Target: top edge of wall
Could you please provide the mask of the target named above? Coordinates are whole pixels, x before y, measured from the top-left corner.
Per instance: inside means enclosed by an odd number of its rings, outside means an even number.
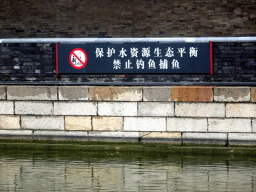
[[[105,43],[109,42],[111,43],[115,43],[134,42],[132,43],[141,42],[150,42],[171,43],[176,43],[180,42],[187,43],[205,43],[210,41],[217,42],[252,42],[256,41],[256,37],[192,37],[194,38],[187,37],[185,38],[18,38],[0,39],[0,43],[70,43],[74,44],[75,43],[79,44],[80,43]]]

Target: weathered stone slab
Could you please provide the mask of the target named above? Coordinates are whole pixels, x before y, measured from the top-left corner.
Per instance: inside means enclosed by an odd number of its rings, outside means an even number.
[[[174,116],[174,103],[172,102],[138,102],[138,116]]]
[[[14,114],[14,106],[13,101],[0,101],[0,114]]]
[[[96,116],[98,117],[93,117],[93,130],[102,131],[122,131],[123,123],[123,118],[121,117],[104,117]]]
[[[65,130],[92,130],[92,128],[91,117],[85,116],[65,116]]]
[[[6,87],[4,86],[0,86],[0,100],[6,100],[6,94],[7,96],[6,91]]]
[[[166,119],[163,117],[124,117],[124,131],[159,131],[161,132],[166,131]]]
[[[226,116],[229,117],[256,117],[256,106],[255,104],[243,103],[239,103],[231,104],[233,103],[228,103],[226,106]]]
[[[20,129],[20,116],[16,115],[0,115],[0,129]]]
[[[89,90],[90,100],[111,101],[142,101],[142,88],[126,87],[105,87],[99,86],[101,87],[90,87]]]
[[[187,132],[207,132],[207,119],[205,118],[167,118],[167,131]]]
[[[142,142],[146,142],[169,143],[181,144],[181,133],[177,133],[163,132],[140,132],[141,140]]]
[[[143,87],[143,101],[171,101],[171,87]]]
[[[32,136],[32,130],[0,130],[0,136],[5,135],[20,136]]]
[[[98,115],[101,116],[137,116],[137,103],[135,102],[99,102],[98,105]]]
[[[47,136],[51,138],[56,137],[56,138],[59,137],[74,137],[75,140],[75,137],[86,137],[87,139],[88,135],[88,132],[86,131],[52,131],[44,130],[46,131],[39,130],[37,130],[33,132],[33,136],[38,137],[43,137]]]
[[[88,87],[84,86],[60,86],[62,87],[58,87],[59,99],[60,100],[88,100],[89,98],[89,94]]]
[[[229,133],[228,135],[229,145],[256,145],[256,134],[254,133]]]
[[[235,118],[229,119],[211,118],[209,118],[208,121],[208,131],[211,132],[252,132],[251,119],[241,119]]]
[[[213,91],[212,87],[194,86],[175,86],[173,87],[172,88],[172,101],[185,102],[209,102],[213,101]]]
[[[64,116],[21,116],[21,127],[25,129],[45,129],[60,130],[64,130]]]
[[[225,104],[223,103],[175,103],[175,116],[190,117],[225,117]]]
[[[189,143],[198,144],[213,144],[226,145],[227,143],[227,133],[183,133],[182,135],[182,139],[184,144],[191,144]]]
[[[99,131],[101,132],[97,131],[90,131],[89,133],[89,137],[111,137],[109,138],[113,137],[117,137],[122,138],[122,137],[131,138],[138,138],[139,136],[139,132],[118,132],[120,131],[116,132],[109,132]]]
[[[89,102],[73,101],[69,101],[65,102],[59,101],[61,102],[54,102],[54,115],[97,115],[97,103],[95,102]]]
[[[51,86],[8,86],[7,89],[7,100],[57,100],[57,87]]]
[[[52,102],[48,101],[15,101],[15,114],[20,114],[37,115],[52,115],[53,113],[53,106]]]
[[[250,101],[250,88],[248,87],[215,87],[214,90],[214,101],[223,102],[237,102],[246,101]]]

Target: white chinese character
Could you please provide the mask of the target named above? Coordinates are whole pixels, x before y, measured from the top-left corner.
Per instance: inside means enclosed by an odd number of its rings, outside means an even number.
[[[168,48],[165,55],[167,57],[173,57],[174,55],[174,53],[173,48],[168,47]]]
[[[117,59],[114,59],[113,64],[113,69],[121,69],[121,60]]]
[[[178,60],[173,59],[172,64],[172,68],[175,69],[180,69]]]
[[[114,54],[115,54],[115,49],[113,48],[108,48],[107,54],[109,58],[110,57]]]
[[[192,47],[190,47],[189,51],[190,57],[194,56],[197,57],[198,48]]]
[[[149,69],[156,69],[155,65],[155,61],[151,59],[150,59],[148,63],[149,67]]]
[[[96,55],[96,58],[100,57],[100,58],[104,56],[103,52],[104,54],[103,49],[104,48],[96,48],[96,53],[95,51]]]
[[[159,63],[160,69],[168,69],[168,60],[166,59],[162,60],[161,58],[160,61],[160,65]]]
[[[138,70],[141,66],[141,69],[144,69],[144,61],[142,59],[138,60],[138,58],[136,62],[137,68]]]
[[[146,48],[142,48],[142,57],[150,57],[150,47]]]
[[[131,67],[131,63],[132,64],[129,59],[127,60],[129,61],[125,62],[125,69],[133,69],[133,67]]]
[[[131,55],[131,59],[133,57],[138,57],[137,53],[138,55],[138,48],[130,48]]]
[[[162,57],[161,52],[161,50],[158,46],[156,49],[155,47],[154,54],[156,54],[155,58],[156,57]]]
[[[181,54],[181,57],[183,57],[183,53],[187,53],[185,51],[185,47],[181,48],[178,48],[179,51],[177,52]]]
[[[124,52],[126,52],[126,49],[122,48],[122,50],[120,50],[120,52],[119,56],[123,58],[128,55]]]

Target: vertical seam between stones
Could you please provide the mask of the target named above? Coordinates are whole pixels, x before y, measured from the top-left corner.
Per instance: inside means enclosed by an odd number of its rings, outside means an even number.
[[[207,132],[209,132],[209,120],[208,119],[210,118],[206,118],[207,120]]]
[[[141,99],[142,103],[144,101],[143,97],[144,95],[144,88],[142,86],[142,101]]]
[[[93,131],[94,130],[93,127],[93,117],[91,115],[91,130]]]
[[[251,133],[253,133],[253,122],[252,124],[253,118],[251,118]]]
[[[7,98],[7,85],[4,89],[5,93],[6,93],[5,98],[5,100],[9,100]]]
[[[57,85],[57,100],[59,100],[59,87]]]
[[[98,115],[99,109],[99,102],[97,100],[96,105],[97,105],[96,110],[96,116],[100,116]]]
[[[21,115],[19,115],[20,120],[19,118],[20,129],[23,129],[21,125],[22,125],[21,122]]]
[[[124,131],[124,117],[122,115],[122,131]]]
[[[13,115],[17,114],[15,112],[15,103],[17,102],[13,101],[12,100],[13,104]]]

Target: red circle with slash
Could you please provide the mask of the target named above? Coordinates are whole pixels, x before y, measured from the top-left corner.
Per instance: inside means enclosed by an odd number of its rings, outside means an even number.
[[[85,51],[79,48],[75,48],[77,49],[72,50],[69,56],[69,59],[71,66],[75,68],[76,69],[81,69],[86,66],[87,60],[88,60],[87,55]]]

